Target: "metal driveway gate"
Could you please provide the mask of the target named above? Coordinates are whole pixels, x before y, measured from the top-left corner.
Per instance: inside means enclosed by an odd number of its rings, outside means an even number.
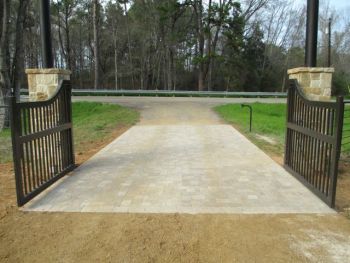
[[[58,91],[50,100],[37,102],[27,102],[17,103],[15,97],[11,97],[11,122],[13,153],[16,187],[18,205],[21,206],[37,195],[50,185],[73,169],[75,166],[73,146],[72,127],[71,94],[71,85],[69,81],[63,81]]]
[[[338,164],[340,153],[343,122],[344,107],[343,98],[339,97],[336,102],[327,102],[311,101],[305,98],[299,88],[296,80],[291,80],[287,100],[287,118],[285,156],[284,165],[286,169],[330,206],[334,208],[337,180]]]

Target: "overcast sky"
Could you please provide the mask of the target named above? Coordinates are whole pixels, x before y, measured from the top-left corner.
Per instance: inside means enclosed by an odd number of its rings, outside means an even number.
[[[350,3],[349,0],[334,0],[330,1],[330,4],[333,5],[338,8],[350,7]]]
[[[330,6],[335,8],[338,9],[342,9],[350,7],[350,1],[348,0],[328,0],[330,4]],[[298,0],[295,2],[303,3],[307,4],[307,0]],[[320,0],[321,3],[323,3],[327,2],[327,0]],[[292,0],[290,0],[294,2],[296,1]]]

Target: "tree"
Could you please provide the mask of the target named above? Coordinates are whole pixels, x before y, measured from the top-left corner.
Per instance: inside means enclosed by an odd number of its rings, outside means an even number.
[[[128,0],[120,0],[120,2],[124,5],[124,9],[126,22],[127,40],[128,49],[128,53],[129,65],[131,73],[132,87],[134,90],[135,88],[134,72],[133,59],[131,45],[130,35],[129,22],[129,17],[127,7]]]
[[[53,5],[54,14],[57,18],[55,22],[58,28],[57,29],[59,44],[60,48],[65,60],[66,68],[74,71],[73,67],[73,63],[71,41],[71,22],[70,24],[72,18],[76,12],[76,8],[79,3],[79,0],[61,0]],[[61,34],[63,30],[63,35]]]
[[[296,5],[287,0],[154,0],[150,1],[140,0],[92,0],[52,0],[52,22],[53,51],[56,67],[69,67],[72,71],[72,84],[76,88],[139,89],[194,90],[241,90],[282,91],[287,81],[286,69],[303,65],[305,33],[305,7]],[[41,62],[39,23],[36,1],[14,0],[1,0],[0,5],[1,19],[3,23],[4,6],[10,1],[12,7],[8,13],[7,45],[1,56],[6,69],[2,66],[2,77],[8,74],[10,85],[17,91],[26,85],[23,69],[24,65],[28,67],[39,67]],[[334,18],[334,30],[332,36],[332,60],[336,71],[345,73],[336,75],[342,80],[336,83],[345,83],[350,75],[350,56],[349,17],[327,8],[327,3],[320,6],[320,32],[324,35],[320,38],[319,53],[319,62],[322,66],[325,55],[326,23],[330,15]]]
[[[118,37],[119,37],[118,33],[122,15],[122,10],[119,4],[114,4],[110,2],[109,2],[106,9],[107,21],[107,23],[108,29],[112,36],[113,41],[114,61],[114,67],[115,89],[118,90],[118,54],[119,50],[118,45]]]
[[[11,71],[12,75],[11,80],[12,78],[12,88],[18,101],[20,98],[20,90],[23,84],[24,68],[24,53],[23,34],[29,1],[23,0],[19,0],[19,4],[18,8],[16,24],[15,43],[15,49],[12,64],[12,69]]]
[[[8,101],[5,100],[5,97],[9,96],[11,92],[11,86],[9,70],[9,39],[9,22],[10,12],[11,0],[3,0],[0,5],[0,12],[2,20],[1,19],[0,40],[0,105],[8,105]],[[3,118],[0,123],[0,130],[5,126],[5,118]],[[6,114],[8,115],[8,110]]]
[[[94,0],[93,3],[93,26],[94,46],[94,74],[95,78],[94,79],[94,89],[98,89],[100,85],[100,76],[99,47],[99,28],[98,30],[99,22],[99,9],[100,5],[98,0]]]

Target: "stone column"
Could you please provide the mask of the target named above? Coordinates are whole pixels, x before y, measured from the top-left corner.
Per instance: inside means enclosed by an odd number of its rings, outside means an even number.
[[[296,79],[303,92],[307,98],[311,100],[322,101],[327,101],[331,99],[332,83],[332,75],[334,72],[334,68],[298,67],[300,68],[296,68],[288,70],[289,79]]]
[[[26,69],[26,73],[28,77],[29,101],[41,101],[50,99],[56,92],[59,87],[58,86],[61,80],[70,80],[71,71],[69,70],[52,68],[50,69]]]

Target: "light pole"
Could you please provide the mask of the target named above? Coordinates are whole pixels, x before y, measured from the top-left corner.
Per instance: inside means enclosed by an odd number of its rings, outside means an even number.
[[[53,68],[52,42],[51,37],[51,32],[50,11],[50,0],[40,0],[39,2],[40,18],[40,27],[41,37],[42,59],[42,64],[43,68]]]
[[[320,0],[307,0],[307,13],[306,34],[305,59],[305,66],[310,67],[316,67],[317,63],[317,43],[318,23],[319,1]]]
[[[327,67],[331,67],[331,32],[332,18],[329,18],[328,25],[328,54],[327,63]]]

